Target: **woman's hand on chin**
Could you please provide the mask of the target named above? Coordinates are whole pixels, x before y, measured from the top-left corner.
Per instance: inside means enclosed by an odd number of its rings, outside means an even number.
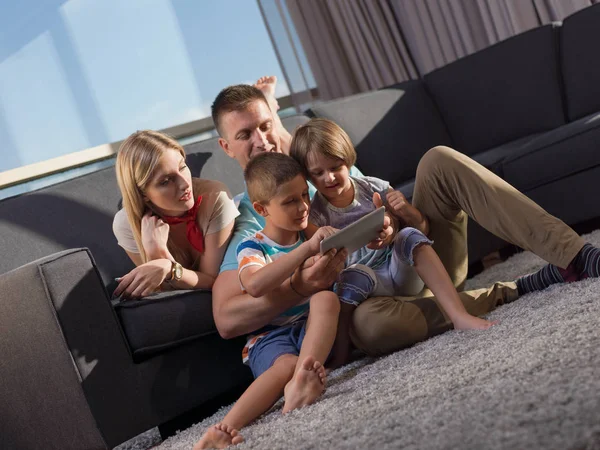
[[[154,259],[168,257],[169,252],[167,248],[167,243],[170,228],[168,224],[164,222],[161,218],[149,211],[142,217],[141,226],[141,232],[142,244],[149,259]]]
[[[165,280],[171,272],[172,266],[172,262],[168,259],[160,259],[152,260],[137,267],[119,279],[119,284],[114,292],[113,297],[121,296],[125,299],[133,298],[138,299],[149,295],[156,291]]]

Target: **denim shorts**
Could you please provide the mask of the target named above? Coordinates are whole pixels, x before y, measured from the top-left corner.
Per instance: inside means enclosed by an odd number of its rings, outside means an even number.
[[[306,320],[299,320],[290,325],[282,326],[271,331],[266,335],[257,341],[255,345],[251,347],[248,356],[248,364],[255,378],[257,378],[272,366],[278,357],[287,354],[298,356],[302,345],[306,330]]]

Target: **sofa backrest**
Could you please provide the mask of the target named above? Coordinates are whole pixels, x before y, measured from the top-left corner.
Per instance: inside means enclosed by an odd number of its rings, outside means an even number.
[[[555,128],[566,122],[560,88],[557,43],[558,24],[549,24],[515,36],[451,63],[424,76],[427,87],[439,109],[458,150],[470,155],[525,136]]]
[[[560,41],[561,65],[566,99],[568,119],[573,121],[600,110],[600,61],[598,47],[600,40],[600,4],[596,4],[580,11],[570,16],[563,21]]]
[[[83,176],[16,197],[6,199],[0,202],[0,246],[2,253],[0,260],[0,274],[40,258],[65,249],[80,247],[89,247],[100,269],[104,281],[108,284],[110,279],[124,274],[134,266],[118,245],[112,231],[112,222],[120,200],[120,193],[117,185],[114,167],[110,167]]]
[[[131,261],[117,243],[112,231],[113,216],[118,210],[121,198],[116,179],[114,167],[110,167],[35,191],[0,201],[0,247],[2,254],[0,261],[0,274],[55,252],[78,247],[89,247],[105,283],[109,284],[114,278],[122,275],[133,268]],[[244,190],[243,174],[237,162],[228,157],[218,145],[219,141],[215,138],[185,146],[187,159],[192,175],[220,181],[228,185],[233,195]],[[291,130],[309,119],[304,116],[293,116],[282,120],[285,127]]]
[[[318,104],[312,107],[310,111],[312,115],[333,120],[347,132],[357,151],[358,156],[357,165],[365,175],[373,176],[389,181],[393,186],[411,179],[415,176],[417,165],[422,155],[430,148],[437,145],[452,145],[451,139],[436,107],[426,91],[421,80],[412,80],[377,91],[359,94]]]

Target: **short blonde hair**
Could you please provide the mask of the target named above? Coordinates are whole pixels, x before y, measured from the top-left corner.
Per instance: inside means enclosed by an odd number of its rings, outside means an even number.
[[[290,155],[300,163],[308,177],[307,167],[312,154],[317,153],[329,157],[343,160],[348,168],[354,165],[357,157],[355,149],[347,133],[338,125],[334,122],[330,120],[322,118],[314,118],[305,124],[297,128],[294,134],[290,147]]]
[[[244,175],[247,187],[248,195],[251,201],[266,204],[277,194],[279,187],[292,180],[299,175],[304,176],[304,171],[298,162],[294,159],[282,153],[270,152],[264,152],[252,158],[245,168]]]
[[[136,131],[123,141],[119,149],[115,165],[117,180],[123,200],[123,206],[126,212],[138,248],[143,262],[148,262],[141,240],[141,219],[148,209],[148,206],[144,200],[144,192],[153,175],[159,160],[168,149],[178,151],[185,159],[185,152],[183,148],[176,140],[165,134],[150,130]]]

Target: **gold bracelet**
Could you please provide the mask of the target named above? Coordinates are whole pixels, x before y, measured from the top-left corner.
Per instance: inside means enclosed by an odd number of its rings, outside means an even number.
[[[290,281],[290,287],[294,293],[295,293],[302,298],[307,297],[297,291],[293,286],[292,282],[292,278],[295,273],[295,272],[291,274],[289,279]]]

